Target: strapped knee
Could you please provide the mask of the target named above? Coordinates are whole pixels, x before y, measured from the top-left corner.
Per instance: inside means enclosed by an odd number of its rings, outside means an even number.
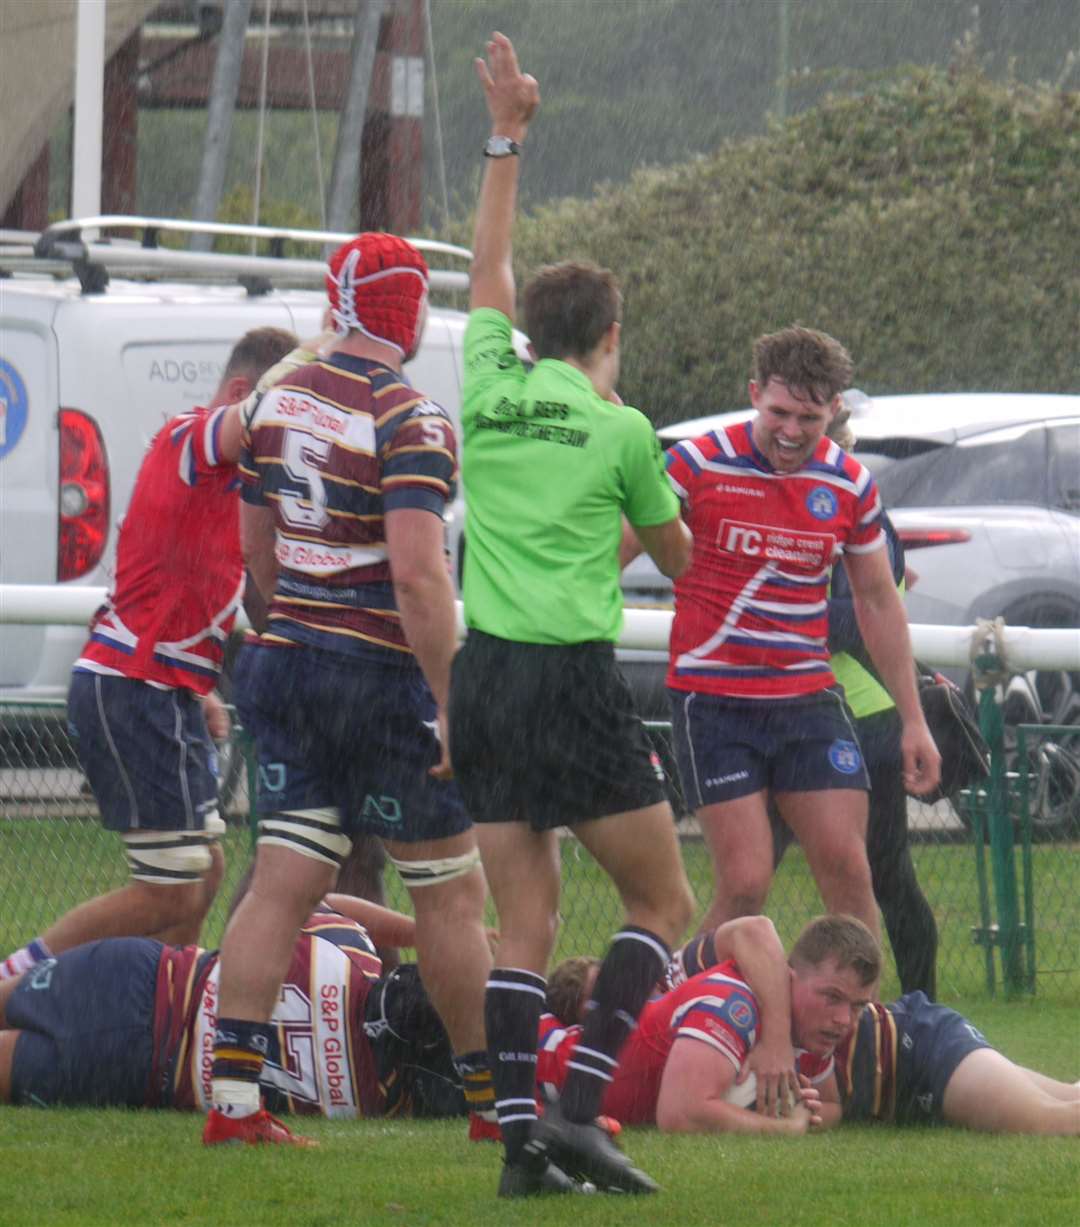
[[[340,829],[340,815],[336,809],[323,808],[290,811],[274,814],[260,821],[258,843],[284,847],[303,856],[338,867],[350,851],[351,841]]]
[[[205,828],[201,831],[161,831],[141,830],[124,833],[122,837],[126,847],[129,869],[133,879],[155,885],[189,885],[201,881],[212,865],[211,846],[225,830],[225,824],[216,811],[205,817]]]
[[[468,874],[480,863],[479,851],[474,848],[467,852],[453,857],[409,861],[390,857],[404,885],[410,888],[437,885]]]

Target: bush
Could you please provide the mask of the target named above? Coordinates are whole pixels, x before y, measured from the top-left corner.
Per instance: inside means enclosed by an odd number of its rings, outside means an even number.
[[[832,97],[760,137],[725,144],[712,154],[674,168],[639,171],[626,185],[603,187],[590,200],[565,199],[523,218],[515,240],[519,277],[547,260],[575,257],[593,259],[618,271],[625,295],[622,395],[663,423],[745,404],[750,344],[755,335],[799,321],[843,339],[855,359],[857,384],[872,393],[969,390],[1080,391],[1076,333],[1080,300],[1080,94],[996,83],[969,68],[913,70],[860,96]]]

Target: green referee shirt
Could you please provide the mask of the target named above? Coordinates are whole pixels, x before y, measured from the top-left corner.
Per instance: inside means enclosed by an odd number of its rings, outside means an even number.
[[[511,321],[499,311],[484,308],[471,312],[465,335],[465,371],[462,416],[462,477],[466,506],[463,596],[467,626],[511,641],[560,644],[616,640],[621,629],[622,603],[618,557],[623,513],[633,525],[650,527],[676,519],[679,505],[665,477],[660,446],[650,422],[639,410],[602,400],[583,373],[565,362],[545,358],[528,371],[514,351]]]

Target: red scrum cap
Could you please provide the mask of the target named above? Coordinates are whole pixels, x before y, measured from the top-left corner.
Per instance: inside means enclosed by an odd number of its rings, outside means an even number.
[[[335,251],[329,261],[326,285],[332,316],[340,333],[356,329],[373,340],[393,346],[404,356],[412,352],[418,337],[428,290],[428,267],[421,253],[406,240],[388,233],[367,232],[359,235]]]

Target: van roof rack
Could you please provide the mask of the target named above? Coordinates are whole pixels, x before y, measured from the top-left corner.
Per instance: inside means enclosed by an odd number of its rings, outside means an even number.
[[[326,269],[324,257],[285,257],[286,242],[324,248],[337,246],[356,236],[352,233],[122,215],[104,215],[55,222],[41,233],[0,230],[0,276],[14,272],[34,272],[63,277],[76,273],[85,293],[102,292],[108,284],[110,272],[137,279],[173,279],[240,282],[251,295],[265,293],[274,288],[323,288]],[[269,245],[269,255],[187,251],[159,246],[159,237],[166,233],[242,238]],[[409,238],[431,263],[433,257],[468,262],[473,254],[466,248],[430,239]],[[435,290],[465,290],[469,285],[466,270],[435,266],[430,269],[430,287]],[[97,231],[132,231],[132,237],[101,238]]]

